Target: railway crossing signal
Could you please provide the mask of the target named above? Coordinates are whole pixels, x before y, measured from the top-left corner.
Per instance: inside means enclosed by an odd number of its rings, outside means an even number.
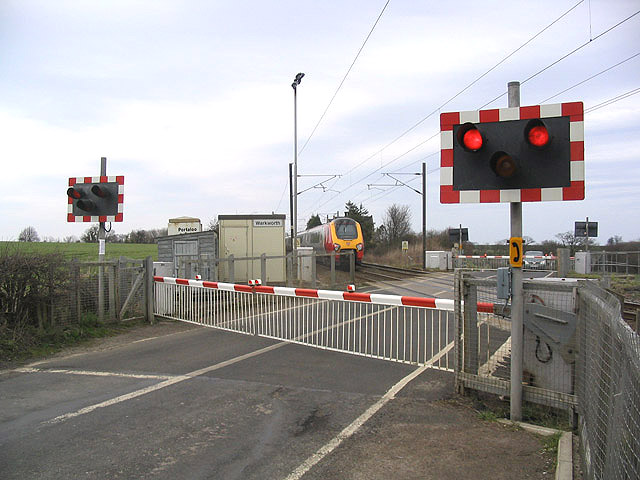
[[[558,200],[584,200],[584,145],[583,106],[581,102],[506,108],[465,112],[451,112],[441,114],[441,203],[471,203],[524,202]]]
[[[100,176],[98,177],[75,177],[69,178],[69,188],[67,189],[68,203],[67,222],[123,222],[123,208],[124,176]]]

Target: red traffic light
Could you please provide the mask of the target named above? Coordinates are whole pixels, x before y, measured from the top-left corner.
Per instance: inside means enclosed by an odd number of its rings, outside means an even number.
[[[110,196],[110,193],[106,190],[100,186],[96,184],[94,184],[91,188],[91,192],[95,195],[101,198],[106,198]]]
[[[79,190],[76,189],[72,187],[69,187],[67,191],[67,195],[73,199],[79,199],[83,197],[83,193]]]
[[[538,148],[542,148],[547,146],[550,142],[550,137],[549,132],[545,124],[539,119],[536,119],[529,122],[525,130],[525,137],[528,143],[533,146]]]
[[[482,146],[483,140],[482,136],[478,130],[474,128],[472,128],[465,133],[463,137],[463,143],[466,148],[470,150],[475,151],[479,150]]]
[[[484,143],[484,139],[481,133],[473,123],[466,123],[457,131],[457,139],[459,144],[467,151],[475,152],[481,149]]]

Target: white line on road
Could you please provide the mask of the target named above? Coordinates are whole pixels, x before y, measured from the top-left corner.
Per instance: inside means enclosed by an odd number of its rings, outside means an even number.
[[[58,373],[76,375],[78,375],[112,377],[117,377],[141,379],[154,379],[165,380],[180,377],[180,375],[154,375],[146,374],[124,373],[114,372],[96,371],[61,369],[33,368],[25,367],[23,368],[18,368],[14,369],[15,372],[26,373]]]
[[[97,409],[106,407],[120,403],[161,389],[225,367],[276,349],[288,344],[288,342],[280,342],[269,346],[222,362],[217,364],[174,377],[154,385],[141,389],[92,405],[83,408],[76,411],[61,415],[41,423],[46,424],[56,424],[81,415],[89,413]]]
[[[453,348],[455,342],[451,342],[427,362],[392,386],[381,398],[331,440],[323,446],[315,453],[309,457],[288,476],[284,480],[298,480],[315,465],[339,446],[342,442],[350,437],[359,429],[376,413],[391,400],[410,382],[422,373]]]

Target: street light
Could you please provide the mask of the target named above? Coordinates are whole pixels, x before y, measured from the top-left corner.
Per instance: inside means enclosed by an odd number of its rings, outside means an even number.
[[[292,225],[291,229],[292,245],[292,249],[294,266],[296,265],[297,243],[297,180],[298,176],[297,171],[297,86],[300,85],[301,81],[305,74],[303,73],[298,73],[295,77],[293,83],[291,85],[294,91],[294,153],[293,176],[293,190],[292,194],[293,200]]]

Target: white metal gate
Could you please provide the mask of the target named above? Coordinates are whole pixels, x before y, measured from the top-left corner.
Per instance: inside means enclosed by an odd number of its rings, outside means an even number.
[[[155,315],[241,333],[262,336],[342,352],[418,365],[428,364],[433,367],[453,371],[455,338],[454,301],[430,298],[263,286],[253,286],[162,277],[155,277]]]

